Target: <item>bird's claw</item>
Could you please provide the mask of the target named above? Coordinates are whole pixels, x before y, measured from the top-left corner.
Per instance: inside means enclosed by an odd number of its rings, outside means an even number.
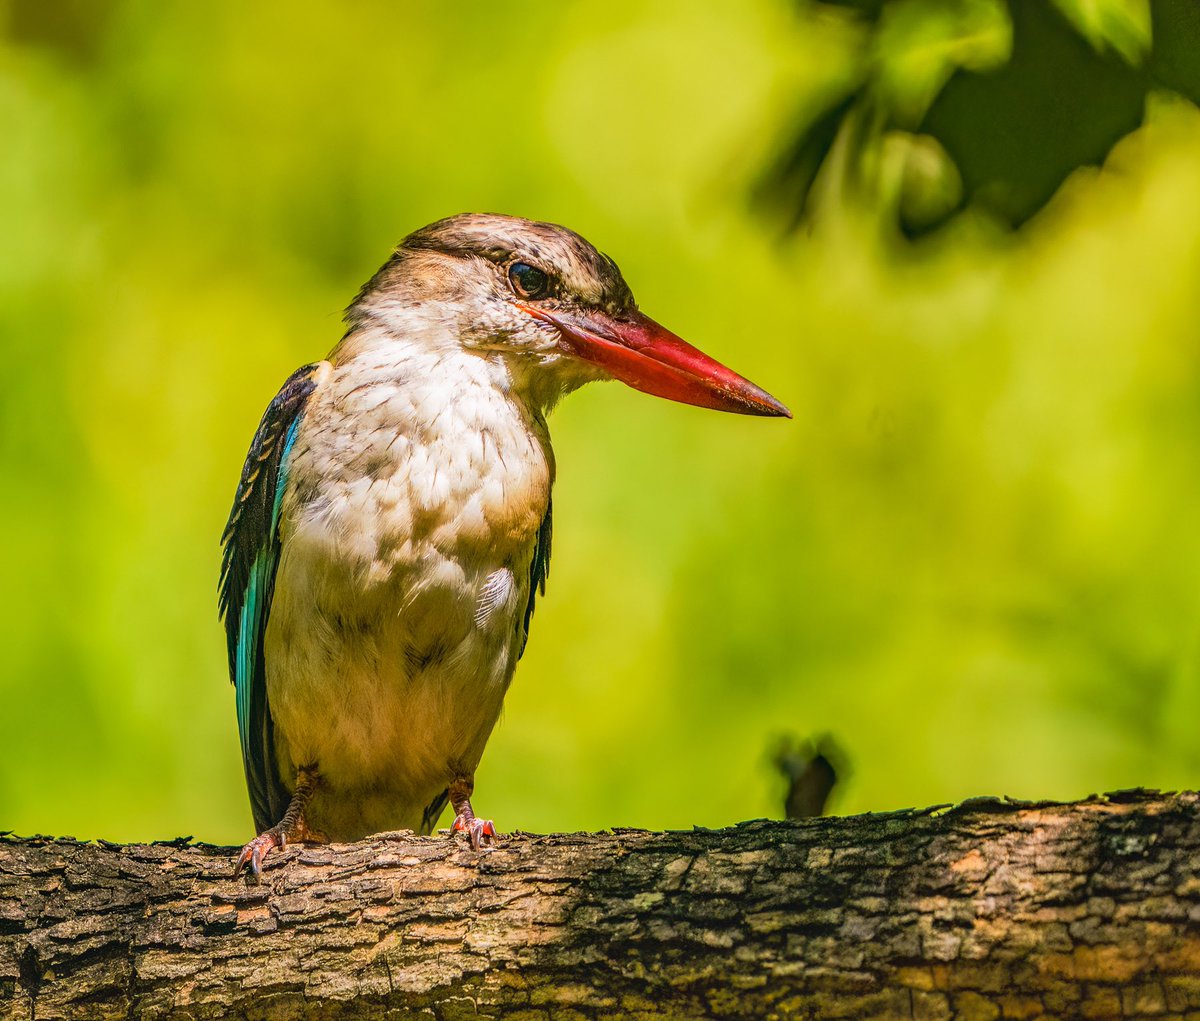
[[[235,880],[247,865],[249,866],[247,882],[256,882],[260,879],[263,860],[272,849],[285,847],[287,843],[286,835],[277,828],[272,828],[257,836],[243,847],[237,859],[233,875]]]
[[[455,832],[467,832],[472,849],[477,851],[485,847],[494,845],[497,840],[497,832],[492,821],[479,819],[473,816],[469,818],[461,814],[455,818],[452,829]]]

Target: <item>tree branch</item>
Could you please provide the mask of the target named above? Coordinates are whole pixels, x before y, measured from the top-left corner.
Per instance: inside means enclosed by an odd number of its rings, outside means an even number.
[[[794,822],[752,822],[725,830],[509,836],[496,851],[477,855],[447,837],[382,836],[351,845],[294,847],[270,856],[260,888],[230,880],[234,850],[186,843],[119,846],[63,840],[0,838],[0,1016],[7,1018],[263,1018],[658,1017],[975,1018],[1059,1016],[1126,1019],[1200,1010],[1200,796],[1135,791],[1073,804],[1019,804],[979,798],[952,809]]]

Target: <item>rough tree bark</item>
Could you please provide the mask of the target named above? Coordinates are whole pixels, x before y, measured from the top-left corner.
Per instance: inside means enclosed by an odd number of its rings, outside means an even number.
[[[954,808],[796,822],[752,822],[725,830],[509,836],[497,850],[477,856],[452,839],[395,835],[334,847],[294,847],[271,857],[259,888],[230,880],[232,849],[181,843],[122,846],[36,838],[0,840],[0,1016],[7,1018],[465,1018],[719,1017],[892,1018],[1178,1017],[1200,1008],[1200,795],[1129,792],[1067,805],[975,800]]]

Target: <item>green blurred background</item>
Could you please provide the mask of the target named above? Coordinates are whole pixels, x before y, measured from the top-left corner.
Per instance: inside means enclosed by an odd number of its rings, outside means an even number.
[[[219,539],[247,444],[265,404],[295,366],[325,354],[339,336],[339,311],[404,233],[451,212],[488,209],[565,222],[615,256],[647,312],[779,395],[796,413],[792,423],[723,416],[648,399],[618,385],[592,386],[563,404],[551,422],[559,461],[554,561],[528,649],[477,779],[477,806],[505,829],[716,826],[782,811],[782,786],[769,757],[781,734],[833,733],[853,768],[835,810],[880,810],[986,794],[1064,798],[1125,786],[1193,787],[1200,783],[1200,121],[1195,106],[1153,93],[1144,125],[1116,145],[1101,170],[1081,169],[1016,233],[970,210],[918,244],[888,225],[889,174],[852,200],[826,167],[819,214],[793,232],[780,206],[754,199],[790,135],[860,72],[872,30],[846,14],[775,0],[736,4],[581,2],[444,7],[365,0],[328,3],[0,2],[0,331],[6,357],[0,423],[4,586],[0,590],[0,829],[128,839],[178,836],[240,843],[251,831],[215,596]]]

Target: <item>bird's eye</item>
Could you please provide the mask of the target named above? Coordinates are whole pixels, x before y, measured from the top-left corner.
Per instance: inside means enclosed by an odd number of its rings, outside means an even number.
[[[513,289],[519,296],[529,299],[535,299],[543,297],[549,292],[549,279],[546,273],[529,264],[521,262],[515,262],[510,268],[508,272],[509,281]]]

